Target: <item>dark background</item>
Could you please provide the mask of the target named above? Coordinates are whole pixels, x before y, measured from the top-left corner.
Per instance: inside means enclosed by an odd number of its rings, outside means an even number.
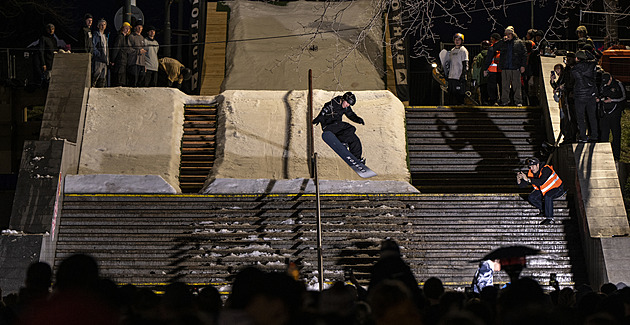
[[[465,44],[472,56],[477,53],[480,42],[488,38],[493,31],[502,34],[503,29],[509,25],[514,26],[517,34],[522,38],[531,26],[531,5],[530,1],[507,0],[505,9],[491,11],[492,16],[497,20],[493,27],[493,21],[488,18],[488,12],[480,7],[481,1],[475,1],[477,8],[466,8],[467,16],[461,8],[452,8],[448,11],[457,18],[459,26],[454,24],[445,12],[433,11],[433,28],[436,35],[434,42],[424,42],[430,49],[427,56],[418,56],[415,52],[413,46],[418,35],[413,34],[408,38],[410,105],[435,105],[439,103],[439,89],[430,77],[430,62],[437,54],[441,48],[441,42],[450,43],[454,34],[461,31],[465,36]],[[32,1],[18,0],[3,0],[0,4],[0,48],[22,49],[39,38],[45,25],[50,22],[56,25],[56,35],[73,45],[83,22],[83,15],[88,12],[94,16],[93,29],[97,20],[102,17],[108,21],[107,31],[113,36],[115,32],[113,22],[116,11],[124,5],[122,0],[101,1],[39,0]],[[190,0],[175,0],[171,6],[171,26],[173,30],[172,44],[189,44],[188,28],[190,9]],[[165,5],[166,1],[154,0],[137,0],[136,5],[143,11],[145,18],[144,24],[157,27],[157,40],[164,45],[163,34]],[[579,23],[579,8],[560,13],[559,18],[568,20],[568,24],[563,28],[556,22],[552,30],[557,34],[549,37],[551,41],[558,38],[575,39],[575,29]],[[550,19],[556,11],[556,1],[545,1],[543,6],[540,1],[535,1],[534,18],[534,28],[548,30],[550,23]],[[185,46],[173,48],[172,56],[183,62],[188,62],[189,47]],[[620,25],[620,37],[628,39],[628,18]],[[588,28],[590,33],[597,40],[597,22]],[[619,0],[620,8],[629,8],[630,0]],[[602,2],[595,2],[590,10],[601,11]],[[495,0],[500,5],[503,1]]]

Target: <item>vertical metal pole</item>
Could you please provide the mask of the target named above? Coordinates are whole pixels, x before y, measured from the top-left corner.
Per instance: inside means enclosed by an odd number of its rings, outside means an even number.
[[[321,211],[321,206],[318,175],[317,168],[317,153],[313,153],[313,167],[315,176],[314,181],[316,192],[316,210],[317,232],[317,243],[318,265],[318,275],[319,291],[323,291],[324,279],[323,257],[322,244],[322,234]]]
[[[131,5],[131,0],[125,0],[124,4],[123,21],[124,22],[132,23],[131,18],[132,18]]]
[[[312,75],[312,71],[313,70],[309,69],[308,74],[308,98],[307,102],[308,118],[307,125],[309,126],[307,129],[307,153],[309,161],[309,168],[310,178],[314,178],[313,156],[314,152],[314,128],[312,124],[313,116],[313,98]]]
[[[314,150],[314,128],[312,124],[313,116],[313,98],[312,75],[312,70],[309,68],[308,77],[308,108],[307,106],[308,114],[308,121],[307,148],[309,160],[309,167],[310,177],[313,179],[316,191],[316,212],[317,234],[317,245],[318,267],[318,275],[319,291],[323,291],[324,279],[323,257],[322,246],[322,234],[321,211],[321,205],[319,187],[319,183],[317,167],[317,154]]]
[[[167,57],[171,57],[171,31],[172,33],[170,18],[170,8],[173,1],[174,0],[167,0],[165,4],[165,8],[164,35],[163,44],[164,46],[163,51],[163,55]]]

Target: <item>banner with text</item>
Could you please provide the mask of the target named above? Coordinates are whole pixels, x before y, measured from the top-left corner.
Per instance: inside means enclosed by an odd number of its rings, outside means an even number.
[[[201,89],[201,81],[203,68],[205,40],[206,20],[207,0],[193,0],[192,2],[190,22],[191,55],[190,57],[191,61],[189,66],[191,70],[191,94],[199,94]]]
[[[402,101],[409,101],[409,93],[407,63],[407,43],[404,37],[404,32],[402,1],[400,0],[392,0],[390,11],[388,15],[388,21],[390,36],[390,40],[392,55],[392,63],[395,76],[397,96]]]

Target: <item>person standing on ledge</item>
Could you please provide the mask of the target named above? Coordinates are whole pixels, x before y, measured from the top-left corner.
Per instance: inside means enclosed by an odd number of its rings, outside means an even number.
[[[325,104],[319,114],[312,122],[315,125],[321,123],[322,131],[330,131],[338,138],[340,142],[347,144],[349,151],[353,155],[363,163],[365,163],[365,159],[362,156],[362,146],[359,138],[355,133],[356,129],[353,125],[342,121],[343,114],[353,122],[364,125],[364,120],[355,113],[350,107],[356,103],[356,96],[351,92],[347,92],[341,96],[337,96]]]
[[[539,160],[536,158],[529,158],[527,161],[529,168],[527,175],[521,171],[517,173],[517,183],[523,187],[530,185],[535,189],[528,197],[528,201],[541,211],[536,217],[544,217],[544,220],[539,224],[544,225],[554,222],[553,211],[553,200],[565,194],[561,180],[551,165],[544,165],[541,169]]]

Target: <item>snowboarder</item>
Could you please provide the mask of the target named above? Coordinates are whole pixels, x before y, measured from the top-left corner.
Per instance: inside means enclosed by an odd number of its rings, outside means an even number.
[[[330,131],[343,143],[347,145],[349,151],[356,157],[362,157],[362,146],[359,138],[355,133],[356,129],[353,125],[342,121],[343,114],[352,121],[356,123],[364,125],[364,120],[355,113],[350,107],[356,103],[356,96],[351,92],[347,92],[341,96],[337,96],[325,104],[319,114],[312,122],[315,125],[321,123],[322,131]],[[365,163],[365,158],[359,158],[361,163]]]

